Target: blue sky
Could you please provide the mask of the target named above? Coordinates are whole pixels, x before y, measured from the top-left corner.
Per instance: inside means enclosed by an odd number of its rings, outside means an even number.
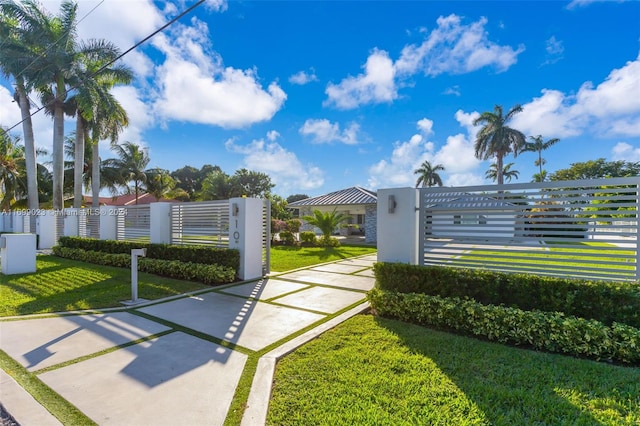
[[[415,185],[413,170],[426,160],[444,165],[443,182],[449,186],[482,184],[491,161],[479,161],[473,156],[474,117],[500,103],[506,109],[520,103],[525,109],[511,124],[526,134],[562,140],[544,153],[549,173],[573,163],[595,159],[640,161],[640,1],[399,1],[209,1],[123,59],[138,75],[134,85],[115,89],[115,94],[128,111],[131,123],[120,138],[148,146],[152,166],[173,170],[185,166],[218,165],[229,174],[242,167],[270,174],[280,196],[303,193],[313,196],[357,185],[372,189]],[[79,36],[107,38],[125,50],[195,2],[191,1],[157,2],[138,0],[81,0]],[[0,80],[0,124],[7,126],[19,121],[19,109],[11,102],[10,81]],[[533,152],[507,158],[521,174],[517,182],[529,182],[537,171]],[[50,148],[52,136],[50,118],[35,116],[37,145]],[[42,2],[50,11],[58,11],[59,1]],[[65,129],[71,133],[75,128],[70,120]]]

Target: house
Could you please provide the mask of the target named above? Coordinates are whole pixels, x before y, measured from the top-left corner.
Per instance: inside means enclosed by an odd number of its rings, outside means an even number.
[[[314,209],[324,212],[330,212],[334,210],[347,215],[350,217],[346,223],[353,226],[345,228],[345,231],[364,233],[366,242],[375,242],[377,238],[377,196],[375,192],[356,186],[333,192],[327,194],[290,203],[287,207],[298,210],[298,217],[302,217],[308,215],[312,215]],[[306,230],[310,229],[307,224]],[[306,229],[304,224],[302,230]]]
[[[423,204],[426,210],[427,235],[432,237],[451,238],[458,238],[462,237],[482,239],[491,238],[513,238],[517,236],[517,220],[522,214],[524,206],[504,201],[492,196],[455,192],[444,193],[437,192],[424,194]]]

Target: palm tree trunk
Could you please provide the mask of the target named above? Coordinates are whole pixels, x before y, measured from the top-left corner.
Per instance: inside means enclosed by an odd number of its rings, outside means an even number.
[[[496,170],[497,176],[497,184],[499,185],[503,185],[503,156],[497,153],[496,158],[496,162],[497,172]]]
[[[100,177],[100,161],[98,144],[98,140],[92,140],[93,143],[92,148],[92,165],[91,178],[92,200],[92,208],[97,209],[99,208]]]
[[[78,110],[77,114],[75,143],[74,164],[74,202],[73,204],[74,208],[81,208],[83,199],[83,183],[84,161],[85,141],[84,137],[85,133],[84,129],[83,120]]]
[[[18,102],[21,112],[25,151],[25,160],[27,184],[28,209],[35,212],[39,207],[39,203],[37,179],[37,168],[35,146],[35,142],[29,102],[23,80],[20,76],[16,82],[16,90],[18,97]],[[32,217],[35,219],[35,215]]]
[[[64,113],[62,104],[66,96],[63,78],[59,77],[56,89],[56,95],[54,111],[54,125],[52,157],[53,191],[53,210],[60,210],[64,208],[63,196],[64,172]]]

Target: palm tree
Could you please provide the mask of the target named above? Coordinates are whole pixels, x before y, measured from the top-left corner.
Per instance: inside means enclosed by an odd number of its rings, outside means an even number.
[[[74,158],[75,163],[74,184],[74,207],[79,208],[82,200],[82,174],[86,141],[90,139],[88,134],[93,124],[105,119],[102,115],[111,113],[105,110],[113,100],[108,91],[116,84],[129,83],[133,77],[132,71],[123,65],[113,66],[108,65],[120,55],[119,49],[111,43],[104,42],[99,51],[101,57],[92,57],[86,56],[82,58],[82,71],[76,76],[78,91],[72,98],[76,111],[76,138]],[[116,140],[118,131],[112,141]],[[96,155],[97,161],[99,161],[99,155]],[[116,111],[117,116],[120,111]]]
[[[518,178],[519,174],[518,170],[511,170],[511,167],[514,166],[514,163],[509,163],[503,166],[502,172],[502,176],[508,180],[508,182],[511,182],[512,178]],[[494,182],[497,180],[498,172],[498,168],[496,163],[491,163],[489,170],[487,170],[485,174],[485,178],[493,180]]]
[[[434,166],[428,161],[424,161],[418,169],[414,170],[414,174],[419,175],[418,179],[416,183],[416,188],[422,184],[422,187],[431,187],[435,185],[443,186],[443,183],[438,171],[444,171],[445,167],[441,164],[438,164]]]
[[[14,99],[20,109],[24,141],[25,161],[25,171],[27,183],[27,208],[33,211],[39,208],[38,183],[38,171],[37,167],[35,143],[31,113],[31,103],[27,95],[29,91],[33,89],[33,83],[30,77],[34,70],[28,66],[42,46],[35,46],[34,40],[27,40],[28,33],[18,23],[11,13],[12,4],[0,3],[0,37],[3,41],[0,51],[0,72],[6,77],[12,76],[14,80]]]
[[[145,170],[150,160],[147,151],[136,144],[131,142],[126,142],[112,146],[118,157],[117,159],[108,159],[104,162],[111,167],[119,169],[121,174],[126,182],[134,182],[135,204],[138,204],[139,192],[142,184],[146,183],[147,177]]]
[[[535,161],[535,165],[539,167],[538,179],[543,179],[541,180],[535,180],[541,182],[542,182],[546,176],[546,172],[543,176],[543,171],[542,167],[546,162],[546,160],[542,158],[542,152],[561,140],[558,138],[554,138],[550,139],[545,142],[540,134],[537,136],[529,136],[530,142],[525,142],[524,146],[521,152],[538,152],[538,160]]]
[[[522,111],[522,106],[516,105],[503,116],[503,109],[501,105],[496,105],[493,112],[484,112],[477,118],[473,122],[474,126],[481,124],[485,124],[477,135],[474,147],[476,158],[486,160],[495,156],[497,172],[496,180],[499,185],[503,185],[503,159],[507,154],[512,153],[516,156],[522,148],[525,142],[525,137],[523,133],[507,126],[507,124],[514,115]]]
[[[322,212],[318,210],[314,210],[312,216],[304,216],[303,219],[309,224],[315,226],[320,229],[323,234],[323,241],[324,245],[330,245],[331,235],[335,228],[345,221],[349,216],[342,213],[338,213],[335,208],[332,212]]]
[[[2,197],[0,201],[0,210],[7,211],[15,200],[25,193],[26,187],[24,177],[24,169],[25,165],[24,156],[24,147],[19,145],[19,138],[10,136],[6,130],[0,127],[0,187]]]
[[[146,192],[154,196],[157,202],[158,201],[171,191],[175,186],[175,182],[168,170],[157,168],[155,168],[145,171],[146,177],[146,184],[145,188]]]
[[[547,178],[547,171],[543,169],[541,173],[536,173],[533,175],[533,179],[532,182],[545,182]]]
[[[99,165],[100,175],[100,190],[107,189],[111,194],[115,196],[127,182],[124,181],[119,169],[115,168],[102,160]],[[92,183],[93,157],[93,152],[94,146],[89,143],[84,151],[84,160],[81,168],[82,174],[81,181],[85,190],[91,187]],[[74,158],[76,153],[75,144],[75,134],[65,137],[65,156],[69,158]],[[65,161],[65,182],[75,183],[74,180],[75,169],[78,169],[74,161]]]

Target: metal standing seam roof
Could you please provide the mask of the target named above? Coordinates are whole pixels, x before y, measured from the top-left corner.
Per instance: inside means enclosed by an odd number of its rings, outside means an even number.
[[[377,194],[374,192],[357,186],[315,197],[301,200],[288,204],[288,207],[321,206],[344,205],[352,205],[373,204],[377,204]]]
[[[469,194],[467,193],[454,192],[450,193],[442,193],[430,194],[425,197],[426,208],[436,207],[439,209],[455,209],[474,208],[479,209],[486,208],[490,209],[503,208],[512,209],[517,206],[512,203],[497,199],[490,196]]]

